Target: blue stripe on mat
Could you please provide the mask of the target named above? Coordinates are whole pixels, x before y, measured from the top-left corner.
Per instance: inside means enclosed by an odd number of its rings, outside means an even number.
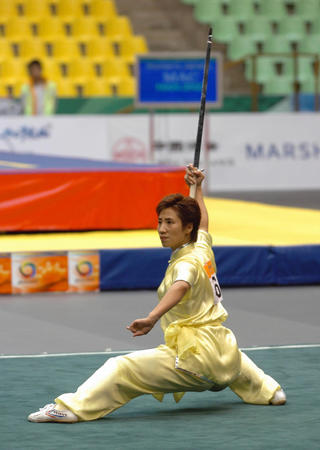
[[[214,249],[218,270],[218,275],[220,283],[225,286],[249,286],[315,284],[320,284],[320,245],[304,245],[300,246],[275,247],[271,246],[242,246],[218,247]],[[101,267],[100,284],[101,290],[132,289],[152,289],[158,287],[162,279],[170,257],[170,251],[166,249],[155,249],[135,249],[101,250],[100,255]]]

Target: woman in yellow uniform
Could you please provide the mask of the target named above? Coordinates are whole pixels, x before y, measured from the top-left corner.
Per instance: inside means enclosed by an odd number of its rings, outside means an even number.
[[[94,420],[109,414],[134,398],[144,394],[151,394],[161,401],[165,393],[173,393],[175,400],[179,401],[185,392],[190,391],[221,390],[229,386],[245,403],[282,405],[286,402],[286,396],[278,383],[260,369],[243,353],[238,349],[237,343],[232,331],[222,325],[228,315],[221,302],[222,296],[216,273],[211,237],[208,232],[208,214],[204,203],[201,184],[204,178],[202,172],[190,165],[187,169],[186,178],[187,185],[196,184],[196,200],[177,194],[173,194],[161,200],[157,208],[159,221],[158,230],[162,246],[171,248],[173,252],[164,278],[158,290],[159,302],[147,317],[135,320],[128,328],[135,336],[147,334],[159,319],[164,333],[165,344],[154,349],[134,352],[130,354],[111,358],[73,393],[62,394],[52,403],[29,415],[28,419],[33,422],[73,422]]]

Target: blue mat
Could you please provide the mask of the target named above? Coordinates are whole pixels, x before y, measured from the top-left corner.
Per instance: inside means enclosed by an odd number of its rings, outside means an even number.
[[[298,246],[275,247],[271,246],[237,246],[215,247],[214,251],[217,264],[219,281],[224,286],[254,286],[277,285],[320,284],[320,245],[304,245]],[[101,273],[100,286],[101,290],[142,289],[153,289],[158,287],[162,279],[170,258],[170,249],[134,249],[100,250]]]
[[[90,170],[117,171],[121,170],[130,171],[145,170],[158,171],[166,171],[176,170],[178,167],[170,167],[154,164],[139,164],[123,163],[111,161],[86,159],[87,158],[75,158],[34,154],[28,153],[18,153],[2,151],[0,149],[0,171],[5,173],[18,171],[20,174],[21,172],[40,171],[49,169],[52,170],[83,170],[87,171]],[[15,163],[29,165],[32,167],[15,167]]]

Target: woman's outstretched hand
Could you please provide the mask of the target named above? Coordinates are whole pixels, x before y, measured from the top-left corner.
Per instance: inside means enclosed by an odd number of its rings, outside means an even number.
[[[205,177],[205,176],[202,171],[196,168],[191,164],[189,164],[186,168],[186,173],[184,178],[185,178],[186,183],[189,187],[194,184],[198,186],[200,186]]]
[[[155,319],[151,319],[150,317],[145,317],[147,318],[138,319],[134,321],[128,326],[126,328],[133,333],[133,337],[145,335],[149,333],[155,325],[156,321]]]

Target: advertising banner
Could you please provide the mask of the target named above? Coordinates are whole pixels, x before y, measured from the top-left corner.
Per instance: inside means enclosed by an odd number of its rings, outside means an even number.
[[[12,253],[12,293],[17,294],[17,293],[21,294],[48,291],[55,292],[68,290],[68,273],[67,252],[60,252],[58,253]]]
[[[150,147],[149,124],[149,116],[144,114],[142,115],[132,115],[110,116],[107,118],[108,136],[107,134],[109,153],[109,159],[117,162],[140,163],[146,163],[150,162]]]
[[[69,285],[69,291],[74,292],[99,291],[100,270],[99,253],[98,251],[68,251]]]
[[[209,191],[214,193],[220,191],[300,189],[320,189],[319,171],[320,167],[320,128],[318,123],[319,119],[315,114],[249,114],[210,114],[207,119],[207,127],[204,131],[201,159],[201,167],[205,168],[209,181]],[[197,124],[197,115],[187,114],[169,114],[167,115],[157,115],[155,119],[155,128],[154,153],[156,162],[164,164],[183,165],[192,162],[195,143]]]
[[[0,150],[21,153],[32,153],[44,155],[98,159],[109,159],[109,154],[107,154],[107,119],[102,116],[77,116],[59,116],[35,117],[2,117],[0,124]]]
[[[320,161],[320,131],[318,115],[313,113],[282,113],[266,114],[242,113],[222,114],[207,114],[203,135],[201,164],[206,170],[210,192],[249,190],[320,189],[319,167]],[[7,151],[106,160],[134,163],[144,163],[151,162],[166,165],[185,165],[193,160],[198,120],[198,113],[186,113],[182,114],[136,114],[97,116],[63,116],[43,118],[29,117],[7,117],[2,119],[0,126],[0,150]]]
[[[10,254],[0,254],[0,294],[10,294],[11,292],[11,258]]]

